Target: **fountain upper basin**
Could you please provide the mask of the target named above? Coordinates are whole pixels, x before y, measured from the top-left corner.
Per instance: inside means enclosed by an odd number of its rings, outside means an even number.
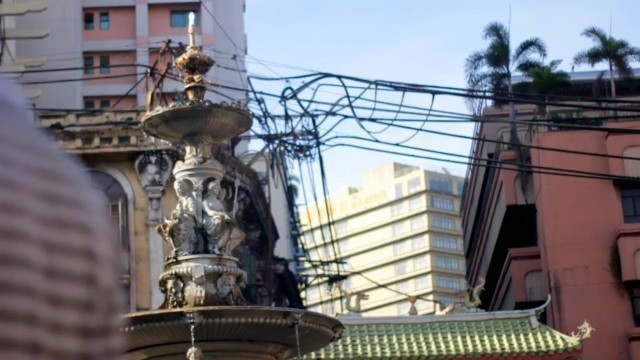
[[[250,115],[246,110],[223,104],[215,104],[205,101],[196,101],[198,102],[159,108],[147,114],[142,118],[143,130],[153,136],[175,143],[180,143],[186,138],[205,135],[209,137],[215,142],[223,142],[248,130],[253,123]]]
[[[126,315],[125,319],[129,324],[122,329],[128,339],[127,358],[131,360],[146,359],[185,359],[185,353],[191,345],[190,325],[188,315],[193,314],[195,321],[195,345],[203,350],[206,359],[285,359],[297,355],[299,346],[301,355],[318,350],[341,337],[343,327],[340,321],[319,313],[296,309],[250,306],[210,306],[183,309],[146,311]],[[298,340],[293,321],[298,320]]]

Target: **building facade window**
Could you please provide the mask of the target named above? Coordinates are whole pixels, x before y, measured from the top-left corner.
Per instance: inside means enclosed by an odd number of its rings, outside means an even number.
[[[427,268],[428,266],[428,260],[426,256],[427,255],[423,256],[422,256],[414,258],[413,261],[414,270],[418,270]]]
[[[392,230],[392,234],[393,236],[397,236],[404,233],[408,231],[407,225],[406,221],[401,221],[403,222],[400,222],[393,224],[391,230]]]
[[[111,104],[110,106],[110,100],[100,100],[100,107],[101,109],[110,108]]]
[[[455,219],[451,217],[432,215],[431,218],[431,225],[434,229],[447,230],[451,231],[456,230],[456,228]]]
[[[92,100],[85,100],[84,103],[84,109],[94,109],[95,107],[95,102]]]
[[[640,287],[636,287],[632,289],[631,290],[631,297],[633,314],[634,322],[636,327],[640,327]]]
[[[87,30],[94,30],[95,26],[94,18],[94,14],[90,12],[86,12],[88,13],[84,13],[84,29]]]
[[[104,55],[100,56],[100,73],[102,74],[106,74],[110,73],[110,59],[109,55]]]
[[[460,262],[457,258],[437,255],[435,258],[435,263],[436,267],[440,269],[451,270],[459,270],[460,268]]]
[[[396,256],[404,254],[408,252],[409,250],[409,246],[408,241],[404,240],[400,241],[393,244],[393,255]]]
[[[458,242],[456,238],[451,236],[436,234],[438,235],[434,235],[433,244],[434,248],[436,248],[446,250],[458,250]]]
[[[100,12],[100,29],[103,30],[109,30],[110,28],[110,17],[109,12]]]
[[[323,252],[324,259],[325,258],[330,258],[333,256],[332,247],[330,244],[328,244],[323,247],[322,246]]]
[[[318,251],[316,250],[309,250],[307,253],[307,259],[312,260],[318,259]]]
[[[390,207],[391,215],[392,216],[397,216],[405,212],[404,208],[405,210],[404,202],[400,202],[400,203],[395,204]]]
[[[409,179],[407,184],[408,186],[408,194],[411,194],[420,191],[422,186],[421,185],[421,181],[420,177],[416,177],[411,179]]]
[[[418,235],[420,236],[416,236],[411,239],[412,246],[412,250],[422,249],[427,247],[427,243],[425,235]]]
[[[408,271],[408,262],[406,261],[402,261],[395,264],[394,265],[394,272],[396,276],[399,276],[407,273]]]
[[[194,25],[198,27],[199,19],[199,15],[198,10],[195,9],[191,10],[172,10],[170,13],[170,27],[187,27],[189,24],[189,13],[192,12],[195,14]]]
[[[428,288],[429,284],[428,278],[424,276],[423,276],[415,279],[414,280],[414,285],[416,290],[420,290]]]
[[[408,315],[410,308],[411,304],[407,301],[404,301],[404,302],[397,304],[397,313],[399,316],[403,316]]]
[[[441,288],[456,290],[460,290],[461,288],[461,283],[459,279],[454,277],[441,275],[436,277],[436,285]]]
[[[436,196],[431,196],[430,201],[431,207],[434,209],[448,211],[454,211],[454,201],[453,199]]]
[[[436,299],[441,305],[441,306],[446,307],[450,305],[456,301],[457,300],[453,297],[447,296],[437,296]]]
[[[313,301],[319,298],[320,293],[318,288],[317,287],[307,288],[306,293],[307,301]]]
[[[408,281],[403,281],[395,284],[395,290],[401,293],[407,294],[410,290],[410,282]]]
[[[94,57],[92,56],[88,56],[84,57],[84,74],[94,74]]]
[[[419,196],[418,196],[411,198],[409,201],[409,210],[412,211],[416,210],[421,209],[425,206],[424,205],[423,197]]]
[[[421,229],[425,227],[425,219],[423,215],[419,215],[414,217],[410,219],[410,227],[411,231],[415,231]]]
[[[439,177],[431,176],[429,179],[429,188],[432,192],[436,192],[446,194],[453,194],[453,184],[452,179],[441,178]]]
[[[130,250],[129,227],[127,213],[127,208],[128,200],[127,195],[122,186],[115,178],[105,172],[93,170],[89,172],[93,186],[103,193],[106,199],[107,208],[106,211],[108,215],[110,224],[113,229],[113,233],[117,235],[119,242],[123,249],[121,282],[126,296],[127,308],[130,308],[131,301],[130,296],[131,282],[130,257]]]
[[[464,182],[458,182],[457,185],[458,195],[460,196],[464,196],[466,191],[466,183]]]
[[[527,301],[537,301],[544,300],[546,296],[546,290],[544,284],[544,280],[542,271],[539,270],[535,271],[531,271],[526,274],[524,279]]]
[[[636,223],[640,222],[640,186],[635,188],[621,188],[621,196],[624,219],[624,223]]]
[[[349,246],[350,244],[349,239],[342,239],[338,242],[338,246],[341,253],[345,252],[349,250]]]
[[[343,221],[336,222],[335,225],[335,229],[336,235],[341,235],[347,232],[348,230],[348,224],[347,220],[341,220]]]

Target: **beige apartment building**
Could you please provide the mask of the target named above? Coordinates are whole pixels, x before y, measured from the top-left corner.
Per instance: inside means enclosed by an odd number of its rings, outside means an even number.
[[[305,273],[308,285],[303,293],[307,307],[311,310],[333,315],[352,313],[357,310],[365,316],[385,316],[406,315],[410,307],[408,295],[419,297],[416,304],[419,315],[435,312],[435,302],[445,306],[455,301],[463,301],[459,294],[466,289],[460,209],[461,196],[465,185],[464,177],[424,170],[417,167],[393,163],[365,173],[363,188],[346,188],[331,194],[327,197],[328,211],[323,199],[300,210],[303,238],[309,264]],[[368,300],[348,295],[357,293],[368,294]],[[345,280],[339,281],[342,275],[349,275]],[[327,213],[331,216],[332,222],[327,222]],[[336,265],[333,260],[343,261]]]

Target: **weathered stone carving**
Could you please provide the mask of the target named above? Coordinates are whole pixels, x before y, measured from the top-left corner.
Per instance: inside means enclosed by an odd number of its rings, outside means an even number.
[[[207,193],[203,199],[203,207],[204,215],[203,220],[204,226],[207,236],[207,249],[209,253],[216,254],[223,253],[219,247],[222,240],[231,230],[234,226],[233,222],[225,210],[223,200],[226,196],[226,192],[217,181],[211,181],[207,188]],[[225,252],[226,256],[230,254]]]
[[[154,151],[142,153],[135,161],[134,166],[139,179],[148,196],[148,222],[151,224],[156,224],[162,220],[162,196],[166,185],[171,175],[170,171],[172,163],[171,159],[166,153]]]
[[[162,292],[166,294],[165,303],[160,307],[165,308],[178,308],[183,307],[186,303],[184,296],[184,284],[180,277],[176,275],[171,275],[165,279],[164,283],[161,282],[160,288]]]
[[[188,180],[182,179],[174,182],[174,187],[179,200],[176,208],[172,211],[171,218],[166,220],[157,227],[158,231],[169,244],[172,248],[171,258],[181,255],[193,254],[198,252],[200,243],[197,228],[197,218],[198,206],[196,200],[193,195],[188,186]]]
[[[246,286],[246,273],[237,267],[239,261],[235,258],[219,255],[215,256],[207,255],[190,255],[188,256],[180,256],[168,262],[166,266],[167,270],[160,276],[160,287],[166,298],[163,308],[175,308],[214,305],[243,305],[247,303],[240,290]]]
[[[171,174],[170,170],[172,164],[171,160],[167,154],[163,152],[144,152],[135,160],[135,168],[142,185],[144,189],[151,186],[159,186],[164,188]]]

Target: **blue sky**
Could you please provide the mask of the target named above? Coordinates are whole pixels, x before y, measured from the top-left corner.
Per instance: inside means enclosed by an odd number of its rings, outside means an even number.
[[[278,1],[248,0],[245,21],[249,53],[247,64],[250,73],[274,76],[274,72],[284,76],[302,73],[298,70],[272,65],[266,68],[254,59],[270,61],[298,67],[367,78],[459,87],[465,87],[463,65],[466,57],[474,51],[483,49],[487,43],[481,37],[482,30],[489,22],[498,21],[508,25],[510,9],[512,43],[516,44],[529,37],[538,36],[547,44],[549,59],[563,59],[562,68],[570,72],[572,56],[578,51],[591,46],[590,40],[579,36],[583,29],[589,26],[598,26],[608,31],[610,22],[613,36],[625,39],[635,46],[640,46],[640,32],[638,26],[640,11],[640,1],[568,1],[564,0],[520,1],[371,0],[327,1],[282,0]],[[396,161],[436,169],[446,166],[451,172],[464,175],[463,167],[339,148],[327,151],[324,156],[328,166],[328,180],[331,191],[349,185],[360,185],[362,172],[392,161]],[[469,143],[444,137],[422,136],[413,140],[412,145],[463,154],[469,154]],[[468,112],[460,98],[436,98],[435,108],[458,112]],[[429,128],[470,135],[473,129],[472,125],[429,125]],[[415,105],[429,106],[429,98],[411,98]],[[388,139],[398,139],[407,134],[389,132],[383,135]],[[346,124],[339,132],[349,134],[358,130]],[[588,66],[576,70],[591,70]]]

